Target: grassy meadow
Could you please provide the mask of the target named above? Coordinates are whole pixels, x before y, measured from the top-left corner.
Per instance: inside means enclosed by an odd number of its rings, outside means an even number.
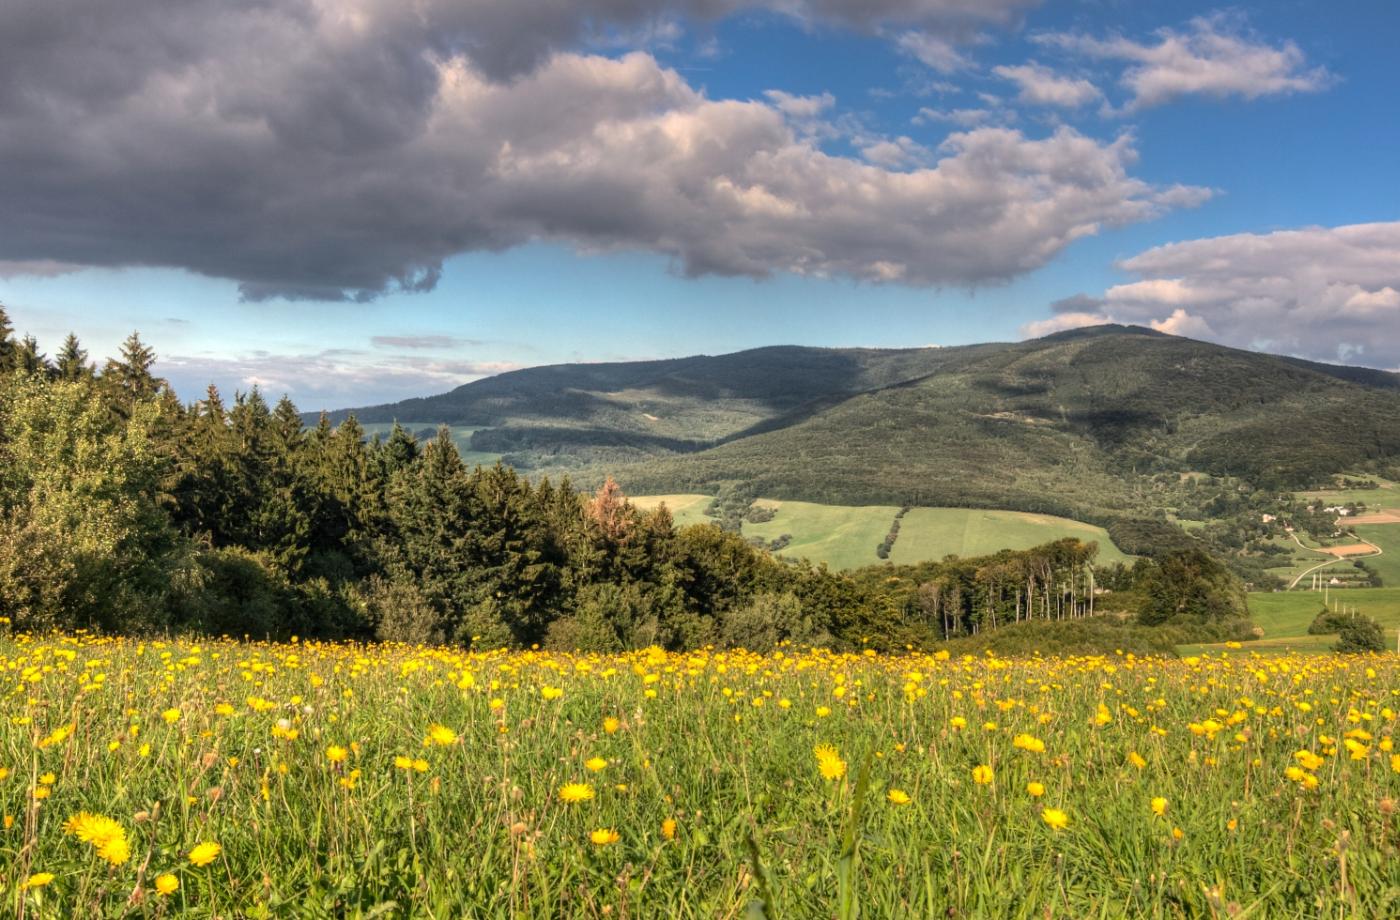
[[[579,655],[308,643],[173,642],[21,635],[0,644],[10,694],[0,738],[0,899],[8,916],[642,917],[1183,916],[1385,916],[1400,908],[1399,757],[1391,752],[1400,692],[1400,661],[1389,657],[1255,656],[1245,648],[1188,660],[1101,657],[1015,660],[812,652]]]
[[[1003,549],[1026,549],[1068,536],[1099,543],[1099,564],[1133,561],[1113,544],[1105,529],[1077,521],[1048,515],[958,508],[913,508],[902,518],[900,532],[889,559],[896,564],[912,564],[953,555],[968,557],[990,554]],[[771,541],[787,533],[792,539],[778,554],[790,558],[804,558],[839,570],[878,564],[877,547],[882,543],[899,509],[893,505],[854,506],[759,499],[756,504],[777,511],[772,521],[743,524],[743,535]],[[712,497],[695,493],[633,497],[629,501],[648,511],[664,500],[679,526],[713,521],[704,514]]]

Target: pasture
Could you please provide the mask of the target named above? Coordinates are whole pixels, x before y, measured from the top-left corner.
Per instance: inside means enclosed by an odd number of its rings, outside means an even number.
[[[1389,916],[1400,906],[1395,800],[1400,794],[1400,755],[1392,753],[1400,670],[1395,657],[1258,656],[1243,648],[1186,660],[1118,656],[1031,660],[911,655],[646,651],[610,656],[308,643],[174,642],[22,635],[0,642],[0,665],[10,677],[9,718],[0,725],[0,899],[8,916],[41,917],[808,917]]]
[[[913,508],[901,519],[901,531],[889,558],[893,563],[908,564],[941,559],[949,554],[967,557],[986,555],[1002,549],[1025,549],[1068,536],[1098,543],[1100,565],[1133,560],[1114,545],[1104,529],[1066,518],[1017,512],[953,508]],[[778,554],[792,559],[803,558],[840,570],[880,563],[876,550],[887,534],[899,509],[894,506],[853,506],[759,499],[757,505],[775,510],[774,519],[758,524],[744,523],[742,534],[771,541],[787,533],[792,539]],[[679,525],[711,522],[703,513],[711,498],[703,495],[656,495],[630,498],[635,505],[649,510],[664,500]]]

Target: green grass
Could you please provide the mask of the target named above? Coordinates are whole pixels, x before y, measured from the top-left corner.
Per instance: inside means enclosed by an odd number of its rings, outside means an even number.
[[[1328,505],[1344,505],[1348,503],[1364,503],[1370,511],[1379,508],[1400,508],[1400,485],[1377,476],[1365,474],[1354,474],[1351,479],[1367,479],[1377,482],[1380,487],[1376,489],[1335,489],[1303,491],[1296,494],[1305,500],[1320,499]]]
[[[914,508],[902,519],[900,534],[891,554],[892,561],[902,564],[941,558],[949,553],[965,557],[984,555],[1003,549],[1025,549],[1065,537],[1097,542],[1099,547],[1098,564],[1131,563],[1133,559],[1114,546],[1105,529],[1081,522],[1054,516],[1007,511],[949,508]]]
[[[664,502],[673,517],[675,525],[679,527],[695,524],[712,523],[713,519],[706,515],[705,511],[713,499],[712,496],[700,494],[669,494],[665,495],[638,496],[628,497],[631,503],[644,510],[651,510]]]
[[[1102,528],[1065,518],[1017,512],[951,508],[912,508],[902,519],[900,533],[889,560],[897,564],[913,564],[954,555],[969,557],[989,554],[1004,549],[1025,549],[1068,536],[1099,543],[1099,564],[1131,563],[1133,558],[1121,552]],[[895,506],[856,506],[759,499],[757,504],[777,510],[772,521],[743,525],[743,535],[771,541],[787,533],[792,540],[778,555],[823,563],[837,570],[878,564],[877,547],[883,542],[898,510]],[[640,508],[651,509],[664,500],[679,526],[712,521],[704,512],[711,499],[708,495],[682,494],[635,496],[629,499]]]
[[[1164,657],[991,657],[980,653],[840,654],[792,648],[765,657],[740,651],[636,652],[613,656],[306,642],[287,644],[55,635],[0,638],[0,668],[22,680],[0,723],[0,813],[16,818],[0,831],[0,913],[7,917],[186,917],[577,918],[1033,918],[1394,917],[1400,862],[1394,858],[1395,818],[1378,805],[1400,788],[1389,761],[1400,660],[1393,656],[1301,656],[1260,662],[1246,649],[1186,661]],[[1338,743],[1363,717],[1367,743]],[[92,831],[124,845],[105,856]]]
[[[892,506],[863,506],[829,505],[805,502],[760,500],[760,504],[778,509],[773,520],[760,524],[744,524],[743,535],[771,540],[788,533],[793,539],[779,554],[791,558],[805,558],[814,563],[824,562],[834,569],[854,568],[877,563],[876,549],[884,539],[898,509]]]
[[[1285,637],[1306,635],[1306,629],[1323,606],[1323,593],[1299,590],[1287,592],[1257,592],[1249,595],[1250,618],[1263,630],[1266,637]],[[1373,618],[1388,628],[1400,627],[1400,587],[1375,589],[1361,588],[1328,592],[1328,598],[1349,607],[1356,607],[1360,614]]]
[[[1383,555],[1368,557],[1364,560],[1369,567],[1375,569],[1381,576],[1385,586],[1400,588],[1400,524],[1387,524],[1359,525],[1352,528],[1358,537],[1379,547]]]

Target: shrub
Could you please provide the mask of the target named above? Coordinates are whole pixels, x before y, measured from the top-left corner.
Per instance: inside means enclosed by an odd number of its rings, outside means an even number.
[[[1351,654],[1377,652],[1383,652],[1386,648],[1384,633],[1379,623],[1367,617],[1357,616],[1349,618],[1339,635],[1339,640],[1333,648],[1336,653]]]
[[[1312,635],[1335,634],[1339,632],[1354,619],[1351,615],[1332,611],[1324,607],[1308,627],[1307,632]]]

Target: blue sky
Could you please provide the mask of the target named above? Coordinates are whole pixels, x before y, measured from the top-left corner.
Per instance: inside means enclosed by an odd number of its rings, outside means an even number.
[[[520,366],[723,352],[770,344],[913,346],[1007,340],[1104,320],[1135,322],[1235,345],[1390,368],[1400,367],[1400,71],[1394,55],[1400,7],[1389,2],[1217,4],[989,0],[975,16],[956,0],[892,0],[885,16],[843,1],[708,5],[595,3],[585,20],[539,25],[448,12],[416,32],[365,0],[362,23],[313,21],[308,35],[200,21],[140,28],[84,81],[58,70],[66,46],[27,46],[29,91],[0,96],[0,138],[26,133],[24,146],[1,141],[0,207],[21,218],[0,229],[0,304],[51,353],[70,328],[99,356],[139,328],[182,397],[193,400],[211,380],[228,392],[257,384],[308,409],[367,404],[442,391],[481,375]],[[287,40],[288,69],[245,78],[236,54],[268,53]],[[348,63],[347,44],[399,63],[365,69]],[[181,29],[187,56],[171,60],[166,29]]]

